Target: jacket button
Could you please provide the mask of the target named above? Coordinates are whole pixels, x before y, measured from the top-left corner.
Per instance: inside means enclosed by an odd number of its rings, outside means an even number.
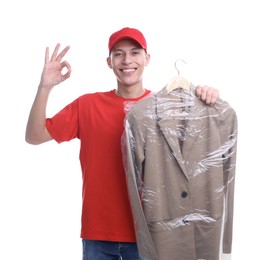
[[[184,190],[181,194],[182,199],[183,198],[186,198],[188,195],[189,194],[185,191]]]
[[[183,224],[187,225],[189,222],[188,220],[184,219],[182,221]]]

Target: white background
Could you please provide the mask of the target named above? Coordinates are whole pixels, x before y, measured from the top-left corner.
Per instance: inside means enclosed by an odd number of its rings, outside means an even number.
[[[32,1],[9,0],[0,2],[0,24],[1,28],[0,53],[1,122],[0,197],[0,260],[24,259],[29,260],[81,260],[80,218],[81,214],[81,173],[79,163],[79,141],[75,140],[59,145],[53,141],[39,146],[28,145],[24,140],[25,130],[28,114],[36,92],[44,62],[45,47],[49,46],[52,50],[59,41],[63,47],[70,44],[71,48],[66,57],[73,69],[71,78],[53,90],[48,106],[48,116],[52,115],[79,95],[89,92],[109,90],[115,88],[115,77],[106,64],[108,38],[111,33],[126,26],[139,28],[145,35],[148,42],[151,61],[145,72],[144,87],[153,90],[159,90],[175,75],[174,62],[178,59],[184,59],[188,64],[180,66],[187,71],[188,78],[196,84],[206,84],[218,89],[221,97],[229,102],[236,110],[239,122],[238,149],[236,181],[233,248],[232,260],[255,260],[263,259],[263,201],[264,195],[263,144],[263,74],[264,44],[263,29],[264,21],[262,1],[212,1],[187,1],[145,1],[141,0],[127,1],[44,0]]]

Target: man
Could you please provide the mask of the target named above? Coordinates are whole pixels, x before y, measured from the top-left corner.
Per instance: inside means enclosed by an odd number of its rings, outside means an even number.
[[[79,97],[51,118],[46,118],[46,109],[48,98],[52,88],[70,77],[71,73],[71,65],[66,61],[62,61],[69,49],[69,45],[59,53],[60,46],[58,43],[50,59],[49,48],[46,48],[45,63],[36,96],[29,115],[26,132],[26,141],[31,144],[40,144],[53,139],[59,143],[76,138],[80,139],[80,160],[83,177],[83,196],[81,237],[83,241],[83,260],[95,260],[114,259],[133,260],[140,259],[138,254],[132,216],[128,198],[124,168],[122,162],[122,157],[120,140],[123,130],[123,123],[128,104],[132,104],[148,96],[152,92],[143,87],[142,79],[144,70],[150,60],[150,55],[147,51],[147,44],[143,35],[139,30],[126,27],[112,34],[109,39],[109,56],[107,62],[109,68],[113,70],[117,80],[117,89],[106,92],[99,92],[87,94]],[[210,105],[214,104],[218,96],[218,91],[213,88],[197,86],[195,90],[196,95]],[[61,72],[64,68],[68,71],[64,74]]]

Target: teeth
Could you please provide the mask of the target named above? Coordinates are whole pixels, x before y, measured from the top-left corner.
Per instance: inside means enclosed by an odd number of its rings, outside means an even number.
[[[130,72],[134,71],[134,69],[124,69],[123,72]]]

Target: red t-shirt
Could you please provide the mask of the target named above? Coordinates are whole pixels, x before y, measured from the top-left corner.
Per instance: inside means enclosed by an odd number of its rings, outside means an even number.
[[[147,96],[150,92],[148,89],[143,96],[135,99],[127,99],[116,96],[114,90],[107,92],[101,92],[84,95],[78,98],[68,105],[53,117],[46,120],[46,125],[49,132],[54,139],[59,143],[76,138],[80,138],[80,158],[83,180],[83,190],[82,221],[81,238],[85,239],[115,241],[132,242],[136,241],[131,211],[127,192],[125,172],[123,166],[121,146],[121,138],[124,128],[124,121],[125,113],[133,103]]]

